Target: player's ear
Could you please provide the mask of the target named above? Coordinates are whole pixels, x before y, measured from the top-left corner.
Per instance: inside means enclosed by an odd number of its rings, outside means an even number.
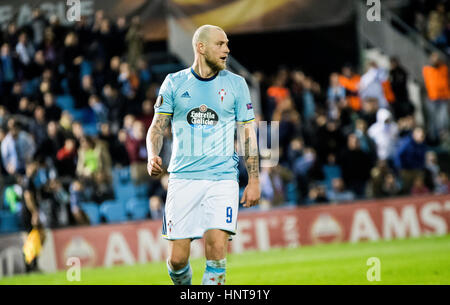
[[[206,44],[203,42],[198,42],[197,45],[197,52],[200,54],[204,55],[206,50]]]

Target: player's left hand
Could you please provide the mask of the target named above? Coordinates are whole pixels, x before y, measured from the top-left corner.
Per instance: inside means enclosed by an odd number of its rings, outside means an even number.
[[[247,208],[250,207],[254,206],[258,204],[260,199],[260,191],[259,180],[255,181],[253,181],[248,184],[245,189],[241,200],[240,203],[243,203],[243,206]]]

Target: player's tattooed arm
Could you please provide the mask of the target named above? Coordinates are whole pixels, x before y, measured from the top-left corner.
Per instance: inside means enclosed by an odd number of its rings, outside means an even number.
[[[150,176],[156,176],[160,175],[163,171],[162,164],[162,160],[159,156],[163,144],[164,132],[169,125],[171,118],[171,116],[164,115],[156,113],[152,121],[152,123],[147,133],[146,142],[148,156],[148,160],[147,169]]]
[[[243,145],[244,153],[244,159],[248,174],[248,183],[245,189],[240,202],[243,203],[243,207],[250,207],[255,205],[259,203],[260,196],[259,173],[259,155],[258,150],[256,133],[255,128],[253,123],[243,125],[240,130],[241,134],[241,144]]]
[[[248,174],[250,180],[259,179],[259,157],[257,141],[256,133],[255,128],[253,123],[243,125],[244,139],[244,159]]]
[[[150,127],[147,134],[146,141],[149,158],[152,156],[158,156],[161,151],[163,143],[164,131],[168,127],[171,120],[171,116],[165,115],[160,114],[156,113],[153,119]]]

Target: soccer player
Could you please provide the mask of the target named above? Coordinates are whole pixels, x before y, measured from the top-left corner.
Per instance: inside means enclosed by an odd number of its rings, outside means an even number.
[[[228,241],[235,234],[237,215],[239,206],[238,165],[239,160],[235,150],[234,136],[237,128],[239,141],[242,145],[249,180],[240,202],[247,208],[258,204],[260,198],[258,150],[254,123],[254,114],[248,87],[243,77],[226,70],[226,63],[229,52],[227,35],[220,27],[205,24],[195,31],[192,41],[195,57],[193,65],[189,68],[167,76],[162,84],[155,106],[155,115],[147,134],[148,171],[151,176],[157,176],[163,172],[160,154],[165,130],[171,122],[173,138],[172,154],[168,169],[169,175],[168,191],[163,220],[163,237],[169,240],[169,253],[167,264],[170,276],[174,284],[191,285],[192,272],[189,262],[191,240],[205,238],[206,267],[201,284],[225,284],[226,256]]]

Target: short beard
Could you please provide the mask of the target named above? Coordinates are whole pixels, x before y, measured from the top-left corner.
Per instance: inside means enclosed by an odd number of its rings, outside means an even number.
[[[226,68],[226,63],[224,66],[220,65],[217,61],[215,62],[211,60],[210,60],[208,56],[205,56],[205,61],[206,63],[215,74]]]

